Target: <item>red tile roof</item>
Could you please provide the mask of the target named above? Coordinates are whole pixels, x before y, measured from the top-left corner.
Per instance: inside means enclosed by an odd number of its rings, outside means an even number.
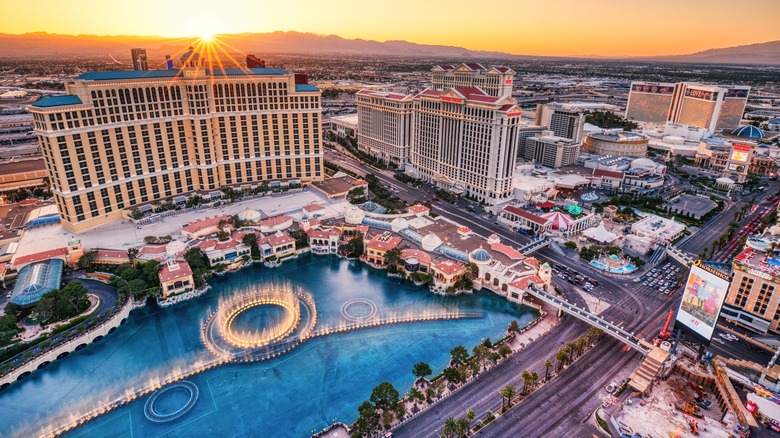
[[[339,236],[340,234],[339,230],[335,229],[327,230],[316,230],[311,228],[305,232],[309,237],[313,238],[317,238],[326,239],[332,236]]]
[[[465,234],[469,234],[473,231],[470,228],[466,227],[460,227],[456,230],[460,233]]]
[[[214,245],[214,250],[222,250],[230,248],[234,248],[241,243],[235,240],[231,239],[223,242],[217,242],[215,246]]]
[[[399,237],[394,236],[388,237],[384,235],[375,235],[373,238],[365,243],[367,248],[377,249],[385,251],[392,249],[398,246],[403,240]]]
[[[478,63],[466,63],[464,65],[472,70],[485,70],[485,67]]]
[[[145,245],[139,250],[139,254],[161,254],[166,252],[166,245]]]
[[[501,73],[505,73],[511,70],[511,69],[505,66],[499,66],[494,68]]]
[[[67,255],[69,250],[66,248],[59,248],[51,250],[40,252],[18,257],[13,260],[13,265],[18,266],[24,264],[28,264],[46,260]]]
[[[431,256],[426,252],[421,250],[413,249],[406,249],[401,251],[401,260],[405,260],[411,257],[416,257],[421,265],[429,265],[431,262]]]
[[[509,285],[521,289],[527,289],[530,283],[536,284],[538,285],[543,283],[543,280],[539,276],[535,275],[531,275],[523,277],[519,279],[514,281]]]
[[[197,220],[193,222],[188,223],[182,226],[183,230],[190,233],[195,233],[201,230],[211,227],[217,226],[220,221],[229,221],[232,217],[228,215],[221,215],[219,216],[209,217]]]
[[[518,260],[524,258],[523,254],[518,251],[510,246],[499,243],[491,245],[491,249],[498,252],[503,254],[513,260]]]
[[[158,273],[158,277],[161,283],[164,283],[188,277],[192,275],[192,271],[189,265],[186,261],[177,261],[174,263],[168,264],[164,264],[162,268]]]
[[[465,266],[461,263],[449,260],[445,260],[435,265],[435,269],[443,273],[448,276],[455,274],[463,270]]]
[[[407,208],[409,212],[418,214],[427,212],[431,209],[423,205],[419,204],[415,204]]]
[[[281,215],[279,216],[273,217],[262,221],[260,225],[263,227],[270,227],[282,224],[283,223],[292,220],[292,217],[285,215]]]
[[[536,269],[538,269],[541,264],[537,258],[533,257],[527,257],[523,262],[523,263]]]
[[[102,261],[102,260],[121,261],[129,261],[129,257],[126,251],[114,250],[108,250],[102,249],[97,251],[97,260]]]
[[[196,245],[199,249],[204,250],[204,251],[208,249],[214,248],[217,243],[218,242],[214,239],[207,239],[200,242]]]
[[[600,169],[594,169],[593,174],[593,176],[598,177],[607,177],[611,178],[620,179],[622,180],[624,177],[624,173],[622,172],[613,171]]]
[[[550,222],[549,220],[544,218],[511,205],[504,207],[504,211],[511,213],[526,219],[530,221],[540,225],[544,225]]]
[[[296,240],[288,234],[283,233],[280,235],[272,234],[261,239],[258,242],[259,245],[265,243],[266,243],[272,247],[275,247],[291,243]]]
[[[313,203],[302,207],[303,210],[308,212],[312,212],[322,210],[326,208],[319,204]]]

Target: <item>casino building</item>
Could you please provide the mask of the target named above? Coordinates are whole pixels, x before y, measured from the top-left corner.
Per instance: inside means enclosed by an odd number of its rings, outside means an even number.
[[[303,184],[323,180],[323,154],[320,136],[321,111],[320,90],[307,83],[305,76],[291,74],[276,68],[240,68],[210,69],[203,67],[201,58],[192,49],[181,57],[182,67],[159,70],[88,72],[65,82],[66,96],[41,98],[30,107],[39,141],[63,226],[70,231],[77,232],[123,217],[125,212],[153,202],[195,193],[207,194],[226,186],[249,188],[263,182],[296,183]]]
[[[635,121],[662,124],[667,122],[704,128],[712,133],[720,129],[733,129],[738,127],[747,102],[750,86],[724,85],[714,86],[683,82],[671,83],[632,82],[626,112],[626,118]]]

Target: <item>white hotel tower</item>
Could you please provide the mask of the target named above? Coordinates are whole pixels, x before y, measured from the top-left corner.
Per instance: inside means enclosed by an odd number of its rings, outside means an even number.
[[[491,205],[511,197],[512,189],[512,178],[518,143],[521,110],[511,95],[514,71],[506,67],[485,68],[478,64],[462,64],[456,67],[448,66],[437,66],[433,68],[434,77],[433,87],[425,90],[414,98],[414,125],[409,171],[414,176],[455,193],[472,196]]]
[[[70,231],[79,231],[121,218],[130,209],[148,209],[148,204],[168,199],[181,203],[186,195],[198,192],[207,196],[225,186],[249,188],[263,182],[304,184],[323,179],[323,154],[320,136],[321,111],[320,90],[306,83],[305,75],[295,75],[273,68],[209,69],[202,67],[197,53],[191,51],[182,56],[182,67],[164,70],[89,72],[65,82],[66,96],[44,98],[37,101],[30,108],[63,226]]]

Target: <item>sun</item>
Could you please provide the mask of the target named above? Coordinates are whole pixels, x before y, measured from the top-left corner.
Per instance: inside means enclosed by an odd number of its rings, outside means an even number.
[[[210,42],[214,39],[215,35],[213,32],[201,32],[199,38],[204,42]]]

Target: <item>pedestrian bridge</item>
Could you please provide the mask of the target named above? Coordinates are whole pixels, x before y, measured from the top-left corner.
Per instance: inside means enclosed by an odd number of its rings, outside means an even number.
[[[519,252],[524,255],[527,255],[542,248],[546,247],[550,245],[552,241],[544,236],[540,236],[539,238],[518,248]]]
[[[690,254],[678,248],[671,244],[666,245],[666,253],[671,257],[680,263],[685,266],[689,266],[693,264],[696,259],[696,256]]]
[[[579,319],[613,337],[624,343],[645,355],[650,352],[650,345],[638,338],[632,333],[626,331],[605,320],[603,318],[536,287],[532,286],[526,291],[531,295]]]

